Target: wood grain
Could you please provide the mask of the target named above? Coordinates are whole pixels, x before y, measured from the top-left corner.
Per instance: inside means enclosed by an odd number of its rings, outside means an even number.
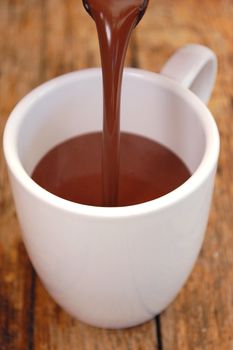
[[[158,72],[165,61],[174,50],[186,43],[195,42],[207,45],[216,52],[219,60],[219,72],[215,89],[210,104],[210,108],[216,119],[221,135],[221,154],[212,209],[205,241],[199,259],[189,280],[174,303],[157,320],[129,330],[111,331],[93,328],[71,318],[52,301],[34,273],[20,238],[20,230],[17,220],[7,177],[6,169],[1,147],[0,155],[0,350],[30,350],[89,349],[150,350],[154,349],[173,350],[233,350],[233,344],[233,166],[233,69],[233,4],[232,0],[173,1],[169,0],[151,0],[147,14],[134,33],[127,59],[127,64]],[[80,0],[0,0],[0,138],[9,113],[20,98],[43,81],[72,70],[100,65],[97,39],[94,24],[84,11]]]
[[[0,349],[22,349],[29,348],[28,344],[31,344],[32,310],[31,306],[33,302],[32,296],[34,275],[30,264],[19,235],[20,231],[16,217],[8,183],[5,164],[3,157],[1,147],[0,159],[0,262]],[[3,127],[9,112],[20,98],[39,81],[38,73],[39,51],[38,41],[39,37],[39,30],[40,23],[38,15],[40,12],[40,4],[35,4],[29,17],[29,10],[26,2],[14,2],[0,1],[0,8],[0,124],[0,132],[2,136]],[[35,16],[35,21],[27,21]]]

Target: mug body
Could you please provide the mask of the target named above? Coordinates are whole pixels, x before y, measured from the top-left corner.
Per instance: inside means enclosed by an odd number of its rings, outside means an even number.
[[[219,150],[219,136],[214,120],[207,108],[194,94],[170,80],[157,74],[135,69],[125,69],[122,90],[121,123],[121,130],[144,136],[157,141],[174,151],[186,164],[193,175],[182,186],[162,197],[142,204],[117,208],[106,208],[86,206],[64,200],[53,195],[36,184],[29,176],[38,162],[54,145],[78,135],[102,130],[102,81],[100,69],[90,69],[65,75],[47,82],[30,93],[18,104],[8,120],[4,135],[4,152],[7,163],[18,216],[22,230],[22,236],[31,260],[38,274],[48,291],[59,304],[72,315],[90,324],[102,327],[113,328],[129,327],[147,321],[163,310],[175,297],[187,279],[197,258],[203,239],[208,217]]]

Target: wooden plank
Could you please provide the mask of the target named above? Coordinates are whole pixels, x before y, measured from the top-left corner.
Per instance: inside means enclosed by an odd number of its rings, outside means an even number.
[[[162,315],[160,319],[163,350],[182,350],[186,349],[199,350],[229,350],[233,349],[233,232],[233,164],[232,160],[233,152],[233,125],[232,121],[233,109],[232,97],[233,93],[233,73],[232,69],[233,55],[232,39],[233,25],[233,1],[204,0],[200,2],[193,0],[188,1],[180,0],[175,2],[160,0],[151,3],[150,9],[147,14],[147,20],[143,22],[141,27],[137,34],[137,44],[139,55],[139,65],[146,69],[159,71],[165,61],[174,50],[187,43],[194,42],[205,44],[216,52],[219,60],[219,69],[217,82],[210,105],[211,110],[216,119],[221,135],[221,154],[212,209],[205,241],[199,258],[191,277],[176,300]]]
[[[31,311],[33,299],[32,299],[34,288],[34,274],[19,235],[20,231],[17,221],[8,183],[5,164],[2,151],[2,141],[0,148],[0,262],[0,349],[30,349],[31,339],[32,334],[31,323],[33,315]],[[33,21],[29,23],[27,2],[11,2],[3,0],[0,3],[0,134],[2,137],[3,127],[10,111],[18,100],[38,81],[38,69],[40,21],[40,5],[36,3],[31,12],[31,18]],[[26,50],[25,41],[30,49]]]

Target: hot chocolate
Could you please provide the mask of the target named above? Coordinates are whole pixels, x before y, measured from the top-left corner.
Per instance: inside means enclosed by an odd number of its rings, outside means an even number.
[[[84,135],[68,140],[52,149],[37,165],[32,176],[35,181],[50,192],[65,199],[83,204],[98,206],[103,206],[102,190],[101,153],[102,133],[93,133]],[[157,198],[173,190],[179,186],[189,178],[190,174],[184,163],[172,152],[160,144],[147,138],[133,134],[121,133],[121,139],[120,150],[121,154],[120,161],[119,182],[117,198],[117,206],[124,206],[137,204]]]

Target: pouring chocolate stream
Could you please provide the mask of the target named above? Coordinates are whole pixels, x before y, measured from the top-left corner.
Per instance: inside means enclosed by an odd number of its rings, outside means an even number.
[[[147,7],[149,0],[83,0],[84,6],[95,22],[98,34],[102,65],[103,83],[103,126],[102,149],[102,167],[103,189],[103,206],[116,206],[118,197],[119,170],[120,158],[120,106],[123,69],[126,54],[129,41],[132,31],[143,16]]]

